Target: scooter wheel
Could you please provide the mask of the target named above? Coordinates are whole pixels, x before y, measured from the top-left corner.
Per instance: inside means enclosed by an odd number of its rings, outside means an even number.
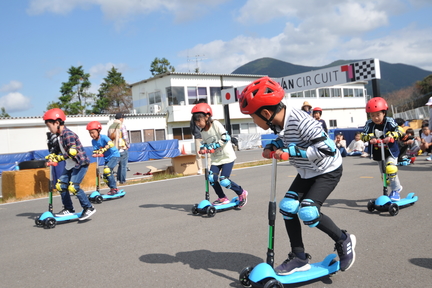
[[[272,279],[268,281],[264,286],[264,288],[284,288],[283,284],[279,281],[275,279]]]
[[[55,228],[56,224],[56,222],[57,222],[55,218],[49,217],[45,219],[44,227],[47,229],[50,229]]]
[[[369,200],[368,205],[367,203],[367,208],[369,212],[373,212],[375,208],[374,207],[374,202],[373,200]]]
[[[39,219],[40,217],[39,215],[35,220],[35,225],[38,227],[42,227],[43,226],[43,222]]]
[[[390,204],[389,208],[389,212],[391,216],[396,216],[399,212],[399,206],[397,204],[393,203],[391,204]]]
[[[94,198],[90,197],[90,195],[88,195],[88,199],[92,204],[94,202]]]
[[[243,287],[252,287],[251,284],[251,282],[249,278],[250,273],[253,269],[253,267],[249,266],[244,268],[243,269],[240,273],[239,277],[239,281]]]
[[[214,217],[216,213],[216,208],[214,206],[211,206],[207,207],[207,213],[208,217]]]
[[[99,195],[95,197],[94,200],[97,204],[99,204],[103,202],[103,199],[101,195]]]
[[[198,210],[197,209],[198,205],[196,203],[191,209],[191,211],[193,215],[197,215],[198,214]]]

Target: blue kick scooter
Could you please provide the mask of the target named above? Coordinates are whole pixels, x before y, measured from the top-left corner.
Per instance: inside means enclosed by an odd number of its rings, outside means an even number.
[[[50,175],[49,180],[49,204],[48,211],[43,213],[35,219],[35,223],[37,227],[42,227],[48,229],[55,228],[58,222],[64,222],[77,221],[81,215],[83,211],[74,213],[66,216],[56,217],[53,213],[53,193],[52,172],[53,166],[57,166],[57,162],[49,161],[45,164],[50,168],[49,171]]]
[[[195,215],[199,214],[203,215],[207,214],[208,217],[214,217],[217,211],[222,211],[232,209],[237,207],[240,203],[238,196],[234,197],[229,203],[215,206],[210,202],[209,189],[209,181],[208,176],[209,178],[208,159],[208,154],[215,152],[213,149],[208,150],[202,149],[198,152],[205,155],[205,181],[206,185],[205,200],[201,201],[199,204],[195,204],[191,209],[192,214]]]
[[[266,263],[261,263],[254,267],[252,266],[245,267],[240,273],[239,280],[243,287],[278,288],[283,288],[285,284],[291,284],[303,282],[319,278],[331,274],[335,274],[340,268],[339,261],[335,260],[337,254],[330,254],[321,262],[310,264],[311,268],[309,270],[300,272],[300,271],[285,276],[277,275],[274,269],[274,233],[276,214],[276,191],[277,169],[277,159],[274,158],[274,153],[272,153],[272,174],[270,200],[268,208],[269,232],[269,238]],[[288,153],[283,153],[281,159],[284,160],[288,160]]]
[[[104,156],[102,155],[104,154],[94,154],[91,156],[96,157],[97,161],[96,172],[96,191],[92,192],[88,197],[90,202],[99,204],[103,202],[105,200],[110,200],[124,197],[126,193],[123,189],[119,190],[118,193],[114,194],[115,195],[102,194],[99,192],[100,188],[100,181],[99,162],[99,158]]]
[[[387,184],[388,176],[386,172],[385,154],[384,149],[385,144],[384,144],[382,139],[378,139],[377,142],[381,149],[381,165],[383,173],[382,177],[383,183],[383,195],[379,197],[375,200],[369,200],[367,206],[368,212],[372,212],[375,210],[382,212],[389,212],[391,216],[396,216],[399,212],[399,208],[414,205],[417,200],[418,200],[418,196],[414,196],[416,193],[409,193],[406,197],[401,199],[398,201],[392,201],[388,195],[388,189]],[[382,131],[375,130],[375,135],[379,138],[383,138]]]

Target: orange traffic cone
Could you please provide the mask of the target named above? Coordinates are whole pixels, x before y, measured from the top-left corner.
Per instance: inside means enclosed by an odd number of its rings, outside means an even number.
[[[182,147],[181,153],[182,155],[186,155],[185,148],[183,144]]]

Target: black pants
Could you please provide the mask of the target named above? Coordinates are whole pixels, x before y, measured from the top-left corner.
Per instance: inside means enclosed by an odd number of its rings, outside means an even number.
[[[331,172],[307,179],[302,179],[298,174],[288,190],[295,192],[299,195],[299,201],[306,199],[310,199],[312,200],[321,207],[324,202],[337,185],[342,175],[343,170],[342,166]],[[290,220],[285,220],[285,225],[291,244],[292,252],[304,252],[304,248],[301,230],[302,228],[298,214]],[[340,239],[342,232],[331,219],[320,211],[321,218],[320,218],[319,223],[316,227],[325,233],[336,242]]]

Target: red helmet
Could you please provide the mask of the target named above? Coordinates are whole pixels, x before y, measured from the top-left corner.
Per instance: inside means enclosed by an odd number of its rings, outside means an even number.
[[[384,99],[380,97],[372,97],[367,103],[366,107],[366,111],[367,113],[371,113],[381,111],[387,111],[388,109],[388,105],[385,99]]]
[[[279,104],[284,97],[285,93],[282,87],[277,82],[266,76],[254,81],[250,84],[244,88],[239,97],[239,101],[240,109],[243,114],[251,114],[255,113],[258,109],[264,106],[271,106]]]
[[[210,114],[211,117],[212,115],[212,110],[210,106],[206,103],[198,103],[192,108],[191,112],[192,114],[201,112],[202,113],[206,114]]]
[[[102,124],[101,126],[100,122],[96,121],[92,121],[88,123],[86,129],[89,130],[102,130]]]
[[[54,120],[60,119],[64,122],[66,120],[66,116],[65,114],[61,109],[57,108],[53,108],[45,112],[44,116],[43,114],[43,119],[44,121],[49,120]]]
[[[313,110],[313,112],[318,111],[322,112],[323,111],[322,108],[318,107],[315,107]]]

